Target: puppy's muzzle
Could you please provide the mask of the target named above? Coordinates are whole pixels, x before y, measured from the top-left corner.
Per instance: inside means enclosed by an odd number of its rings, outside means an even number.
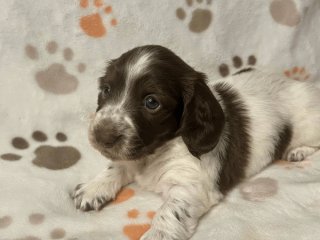
[[[100,127],[96,128],[94,132],[96,140],[99,145],[104,148],[112,148],[119,140],[122,136],[117,130],[113,127],[111,122],[104,122],[103,127]]]

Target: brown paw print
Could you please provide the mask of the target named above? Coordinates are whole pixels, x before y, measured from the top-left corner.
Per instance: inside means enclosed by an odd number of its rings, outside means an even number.
[[[248,182],[246,182],[240,185],[239,188],[241,194],[243,198],[244,199],[249,201],[258,202],[262,202],[271,197],[277,194],[278,190],[278,183],[275,179],[269,178],[258,178]]]
[[[291,69],[293,70],[288,70],[283,73],[288,77],[298,81],[305,81],[309,79],[310,78],[310,74],[306,73],[306,71],[304,67],[300,68],[299,68],[296,66]]]
[[[41,225],[45,220],[45,215],[38,213],[33,213],[28,216],[28,221],[30,225]],[[54,228],[48,235],[50,236],[50,239],[62,239],[66,236],[66,231],[62,228]],[[12,223],[13,223],[13,218],[10,216],[5,216],[1,218],[0,219],[0,229],[10,228]],[[31,235],[23,237],[16,239],[11,239],[14,240],[41,240],[41,238],[34,236],[29,236]],[[47,238],[45,239],[49,239],[49,238]],[[72,240],[70,239],[69,239],[67,240]]]
[[[60,170],[68,168],[76,164],[80,160],[81,156],[80,152],[76,148],[69,146],[58,146],[42,145],[37,147],[34,152],[36,155],[35,159],[32,162],[35,166],[42,167],[53,170]],[[21,137],[16,137],[12,139],[11,143],[14,148],[18,150],[23,150],[29,148],[30,143],[29,145],[28,141]],[[36,131],[32,133],[32,138],[36,141],[41,143],[46,142],[48,138],[45,133],[40,131]],[[8,153],[0,156],[3,160],[12,161],[16,161],[22,158],[19,154]],[[56,138],[59,142],[63,142],[67,141],[67,136],[63,133],[60,132],[56,134]]]
[[[287,170],[300,169],[304,169],[312,166],[310,161],[309,160],[305,160],[298,162],[290,162],[282,160],[281,160],[274,162],[274,165],[282,166],[285,167],[283,168]]]
[[[123,233],[131,240],[139,240],[142,235],[149,230],[149,229],[151,225],[150,223],[147,223],[143,224],[133,224],[127,225],[123,227]],[[134,209],[127,212],[127,217],[130,219],[136,219],[139,217],[140,213],[137,209]],[[146,215],[150,222],[153,218],[155,214],[155,211],[148,211]]]
[[[233,66],[237,71],[233,71],[236,73],[238,73],[245,70],[245,69],[239,71],[237,69],[241,68],[243,66],[243,62],[241,58],[238,56],[234,56],[232,60],[233,62]],[[219,72],[222,77],[225,77],[229,75],[230,74],[230,70],[229,66],[225,63],[222,63],[219,67]],[[250,55],[247,60],[246,67],[254,66],[256,64],[257,60],[255,56],[254,55]]]
[[[210,25],[213,19],[213,15],[211,11],[208,9],[206,9],[207,5],[210,5],[212,1],[210,0],[206,0],[206,5],[203,4],[204,0],[197,0],[196,2],[199,4],[196,9],[191,12],[192,16],[190,20],[189,21],[189,30],[195,33],[200,33],[206,30]],[[184,20],[187,16],[187,15],[186,11],[182,8],[178,8],[176,11],[176,15],[180,20]],[[186,0],[186,5],[187,3],[188,7],[193,7],[194,1],[192,0]]]
[[[69,94],[73,92],[77,89],[79,82],[76,76],[68,73],[66,69],[64,64],[58,63],[53,63],[46,69],[36,72],[35,77],[36,82],[37,82],[39,87],[45,91],[48,92],[59,95]],[[28,44],[25,48],[25,53],[30,59],[35,60],[39,60],[39,53],[36,47]],[[49,54],[52,55],[56,54],[58,48],[58,44],[54,41],[52,41],[47,44],[46,49]],[[66,62],[72,61],[74,54],[71,48],[65,48],[63,51],[63,56]],[[78,73],[83,73],[86,69],[86,65],[83,63],[79,63],[77,67]]]
[[[291,27],[298,25],[301,19],[301,15],[298,11],[295,2],[292,0],[275,0],[271,3],[270,8],[270,13],[275,22],[279,23],[279,24]]]
[[[84,33],[91,37],[97,38],[105,36],[107,32],[100,13],[93,13],[95,14],[90,14],[82,17],[79,22],[80,26]],[[103,13],[111,16],[110,17],[109,21],[111,26],[115,26],[117,25],[117,21],[116,19],[112,17],[113,13],[112,7],[109,5],[103,7],[103,1],[101,0],[94,0],[94,8],[103,8]],[[80,7],[83,9],[87,9],[89,6],[89,0],[80,0]]]

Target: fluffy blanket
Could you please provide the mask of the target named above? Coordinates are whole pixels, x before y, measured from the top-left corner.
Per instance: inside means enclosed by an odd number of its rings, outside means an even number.
[[[179,0],[127,1],[105,0],[61,0],[7,1],[1,0],[0,17],[0,218],[0,240],[37,240],[41,239],[90,240],[112,239],[121,240],[137,240],[150,226],[154,213],[162,204],[161,198],[155,194],[138,190],[134,184],[128,186],[119,193],[116,200],[99,212],[81,212],[76,210],[69,194],[77,184],[88,181],[103,169],[107,160],[90,147],[87,137],[87,126],[96,107],[97,79],[103,72],[107,61],[138,45],[159,44],[170,48],[196,69],[208,74],[210,81],[227,76],[244,67],[258,65],[268,67],[283,73],[294,81],[309,81],[319,87],[320,45],[320,0]],[[238,186],[226,197],[222,203],[203,216],[192,239],[239,239],[243,240],[288,239],[320,239],[320,153],[316,153],[305,161],[298,163],[279,161],[248,181]]]

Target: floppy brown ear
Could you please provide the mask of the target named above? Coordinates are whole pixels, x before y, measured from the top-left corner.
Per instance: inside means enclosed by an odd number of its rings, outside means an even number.
[[[194,80],[185,87],[185,93],[183,94],[184,108],[180,124],[180,128],[177,134],[181,136],[191,154],[200,159],[200,156],[214,149],[221,135],[225,122],[225,117],[222,108],[207,85],[205,75],[201,73],[197,73],[196,81]]]

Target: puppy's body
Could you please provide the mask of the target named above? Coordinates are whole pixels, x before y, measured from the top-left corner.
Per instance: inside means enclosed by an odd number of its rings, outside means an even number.
[[[122,160],[115,157],[104,172],[88,183],[77,186],[73,196],[77,207],[83,210],[99,209],[108,201],[114,198],[117,192],[124,186],[134,181],[143,189],[161,194],[165,202],[155,215],[150,230],[140,239],[188,239],[193,235],[199,218],[213,206],[219,202],[224,194],[242,180],[257,173],[273,161],[282,158],[294,161],[302,160],[320,148],[320,91],[314,88],[307,83],[296,82],[263,70],[255,69],[246,72],[210,83],[208,87],[219,105],[215,105],[210,109],[215,109],[219,114],[219,107],[223,112],[223,117],[219,115],[210,115],[203,99],[195,104],[199,112],[197,121],[190,123],[185,120],[187,112],[196,111],[187,107],[192,100],[184,100],[185,105],[181,119],[178,117],[179,124],[176,136],[160,141],[157,146],[149,150],[156,140],[150,141],[150,145],[143,137],[143,133],[139,135],[144,143],[145,153],[134,161]],[[185,136],[191,132],[194,124],[201,119],[205,122],[212,116],[213,127],[212,139],[217,139],[204,150]],[[102,107],[97,112],[89,133],[92,145],[105,155],[116,156],[110,149],[102,149],[94,129],[107,115],[103,109],[107,109],[110,115],[110,107]],[[136,71],[125,76],[139,75],[143,64],[149,65],[151,53],[147,51],[148,55],[142,54],[135,61],[138,67],[130,67]],[[133,126],[136,120],[128,115],[121,115],[121,109],[119,114],[116,118],[127,122],[127,126]],[[193,137],[211,141],[205,127],[203,132],[199,129],[199,134]],[[119,128],[125,128],[128,134],[135,135],[137,130],[129,130],[121,125]],[[193,86],[194,96],[201,87]],[[181,133],[181,129],[184,125],[188,126],[187,130]],[[120,98],[120,109],[125,99]],[[179,109],[179,99],[174,105]],[[170,117],[169,114],[160,124]],[[206,145],[206,141],[202,141],[201,145]],[[125,139],[123,144],[131,141]],[[208,93],[203,89],[204,96]],[[198,128],[203,129],[204,123]],[[167,108],[164,102],[163,109]]]
[[[247,118],[247,132],[249,136],[249,150],[248,162],[245,171],[245,176],[249,177],[259,172],[264,167],[276,159],[285,158],[289,159],[291,157],[293,161],[298,161],[297,156],[287,151],[305,146],[316,147],[320,146],[320,137],[319,133],[320,127],[320,109],[318,103],[320,103],[320,91],[309,84],[294,81],[270,72],[256,69],[248,73],[233,76],[213,83],[211,86],[214,90],[217,85],[223,84],[228,85],[236,92],[243,104],[246,110],[245,114]],[[237,120],[237,115],[230,116],[228,123]],[[230,136],[231,137],[235,135],[234,131]],[[224,101],[222,98],[222,106],[224,106]]]

